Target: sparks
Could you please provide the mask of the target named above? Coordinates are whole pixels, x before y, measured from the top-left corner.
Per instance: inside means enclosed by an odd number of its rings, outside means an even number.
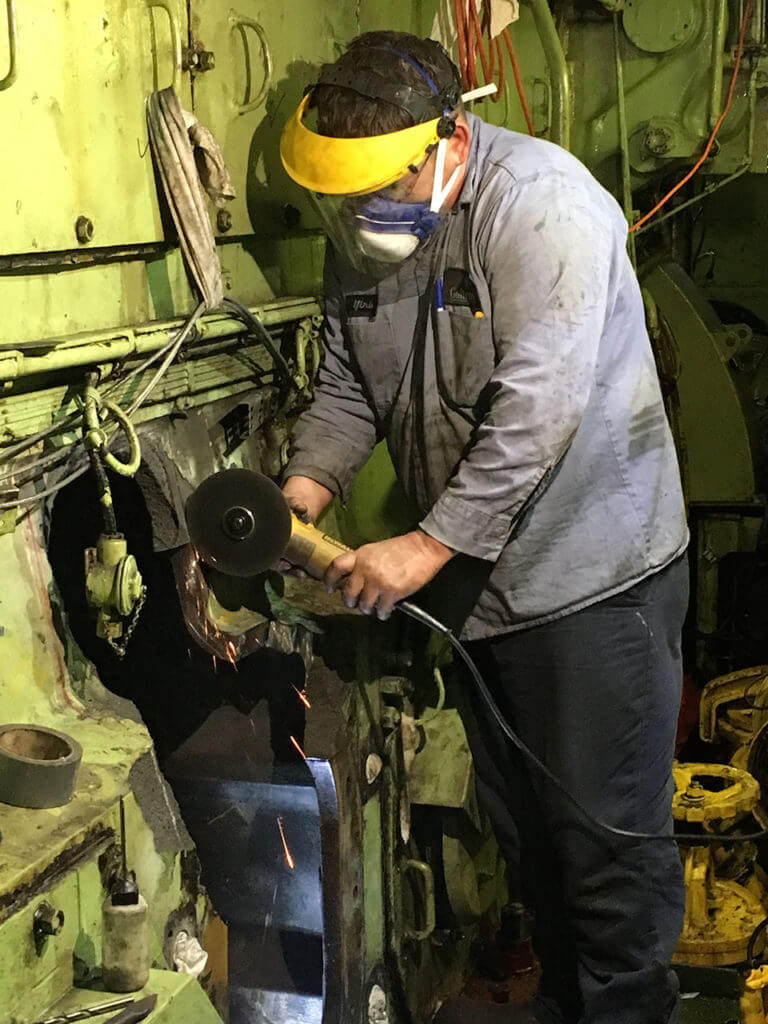
[[[291,684],[301,702],[304,704],[307,709],[311,709],[312,706],[304,690],[299,690],[295,685]]]
[[[282,818],[278,816],[276,820],[279,830],[284,851],[286,862],[291,870],[295,870],[295,863],[286,840]]]
[[[306,754],[304,752],[302,748],[294,736],[289,736],[290,740],[293,745],[305,761],[307,760]]]
[[[236,671],[238,671],[236,662],[237,660],[236,651],[236,647],[233,640],[226,640],[225,647],[228,658]]]

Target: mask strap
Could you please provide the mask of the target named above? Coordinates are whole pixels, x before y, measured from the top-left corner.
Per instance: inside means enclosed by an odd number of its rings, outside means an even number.
[[[448,181],[443,188],[443,181],[447,148],[447,139],[443,138],[438,142],[436,164],[430,208],[432,213],[439,213],[448,195],[454,186],[462,165],[457,166]]]
[[[443,182],[445,162],[445,157],[447,149],[447,138],[441,138],[437,149],[436,166],[430,208],[432,213],[439,213],[443,205],[454,185],[462,165],[456,167],[447,184],[443,188]],[[461,95],[461,101],[470,102],[490,95],[498,91],[495,82],[491,84],[472,90]],[[406,60],[410,59],[403,54]]]

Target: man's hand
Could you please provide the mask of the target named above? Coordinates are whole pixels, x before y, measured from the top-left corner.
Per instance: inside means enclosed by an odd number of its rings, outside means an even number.
[[[294,513],[304,522],[314,524],[321,513],[333,498],[333,493],[323,485],[310,478],[301,476],[290,476],[282,488],[286,500]]]
[[[341,589],[344,602],[350,608],[357,606],[367,615],[375,611],[380,619],[388,619],[397,603],[427,584],[453,556],[455,552],[419,529],[403,536],[365,545],[356,550],[337,557],[327,571],[324,580],[328,590]]]
[[[334,496],[329,489],[308,477],[292,476],[286,482],[282,489],[285,498],[293,514],[304,523],[314,524],[317,518]],[[303,578],[306,574],[284,559],[280,559],[275,569],[284,576]]]

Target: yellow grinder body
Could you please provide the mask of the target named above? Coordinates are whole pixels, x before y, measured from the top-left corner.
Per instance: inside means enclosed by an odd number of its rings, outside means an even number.
[[[279,560],[284,559],[319,580],[336,557],[349,549],[313,526],[301,522],[291,511],[280,489],[267,477],[254,471],[242,469],[228,469],[216,473],[204,480],[188,499],[185,511],[190,540],[200,557],[211,566],[228,575],[245,577],[255,575],[275,567]]]

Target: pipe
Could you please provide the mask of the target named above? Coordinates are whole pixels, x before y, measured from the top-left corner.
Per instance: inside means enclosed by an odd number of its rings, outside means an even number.
[[[725,42],[726,30],[728,19],[728,0],[715,0],[717,7],[713,36],[712,53],[712,80],[710,90],[710,104],[709,129],[713,130],[722,110]]]
[[[570,149],[571,135],[571,93],[569,72],[561,41],[547,0],[529,0],[532,13],[548,67],[553,100],[552,106],[553,112],[550,133],[551,140],[566,149]]]
[[[51,350],[42,355],[27,355],[20,349],[0,350],[0,381],[6,381],[78,367],[122,360],[132,356],[151,353],[167,345],[185,321],[181,319],[164,323],[93,332],[74,337],[48,340],[37,345],[34,351],[49,345]],[[281,300],[255,307],[254,311],[265,325],[275,324],[318,314],[321,308],[314,298]],[[241,320],[222,314],[213,314],[198,321],[199,334],[206,340],[221,338],[245,332]]]
[[[631,181],[625,88],[624,83],[624,70],[620,47],[619,15],[614,12],[613,17],[614,51],[616,76],[618,124],[621,153],[623,202],[625,216],[630,226],[634,220],[634,214]],[[629,253],[633,266],[637,270],[636,249],[634,236],[630,231],[627,243]]]

